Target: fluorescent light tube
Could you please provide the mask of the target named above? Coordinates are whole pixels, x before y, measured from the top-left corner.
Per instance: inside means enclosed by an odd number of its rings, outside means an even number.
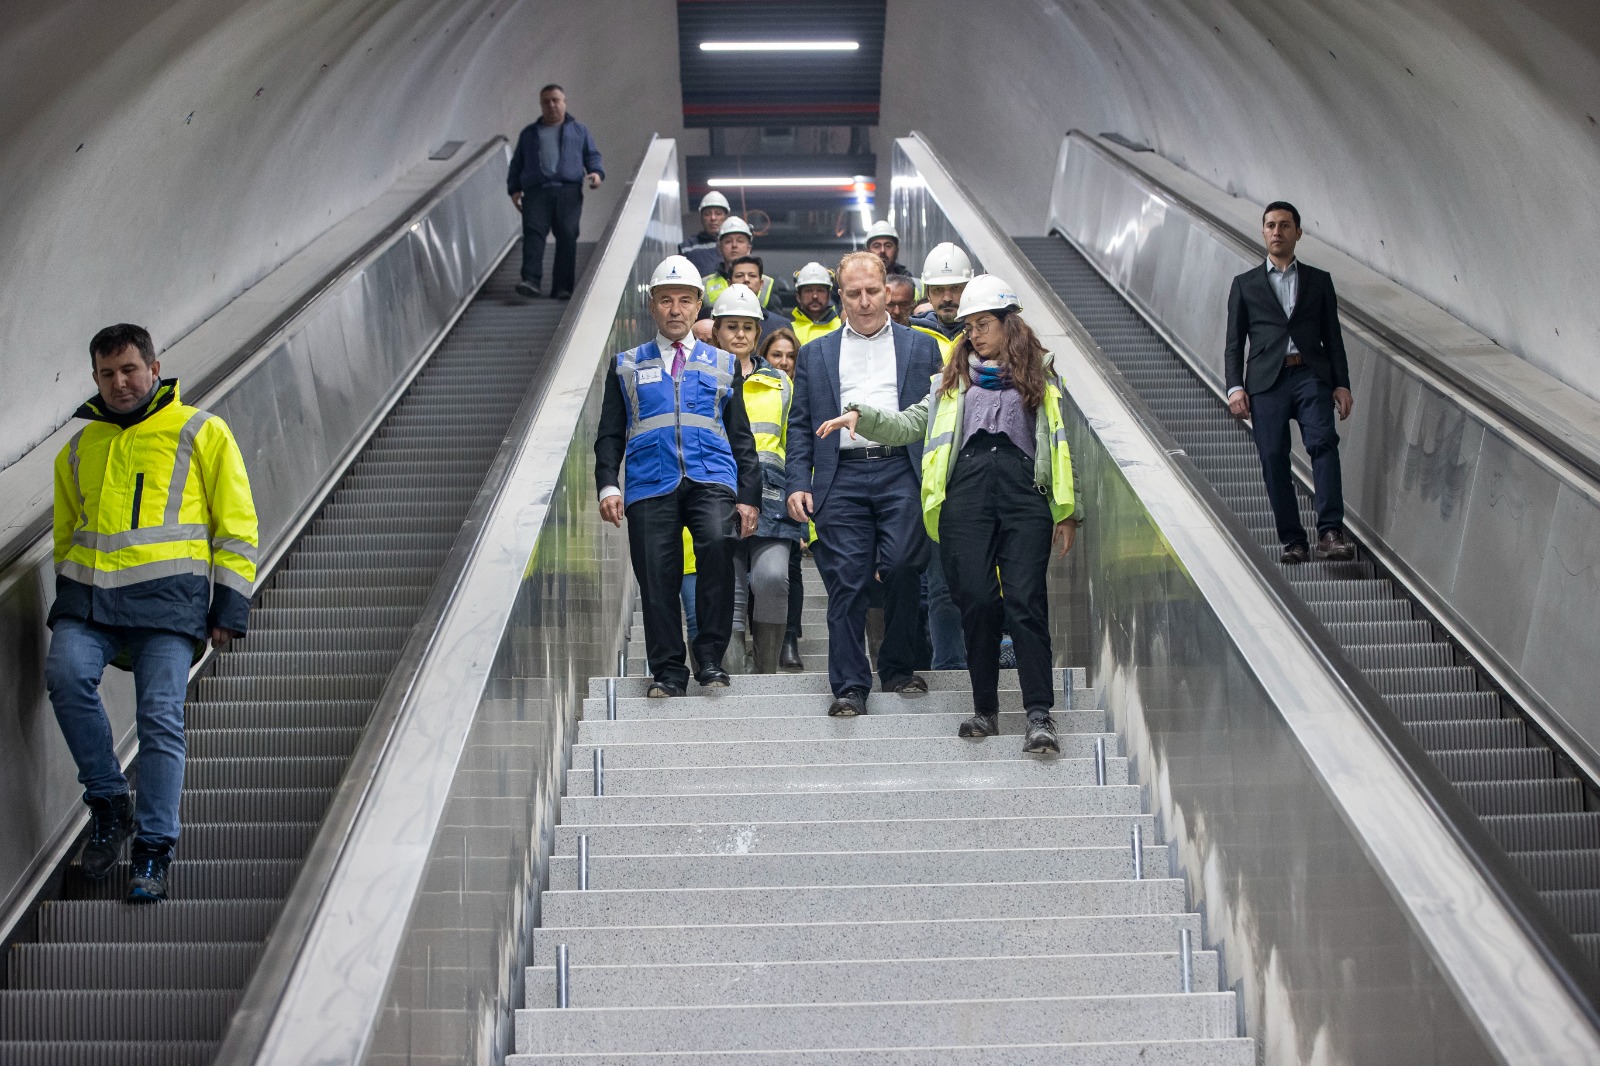
[[[821,176],[819,177],[726,177],[708,178],[707,185],[711,187],[852,187],[856,180],[851,176]]]
[[[708,41],[700,43],[699,47],[702,52],[842,52],[857,51],[860,47],[857,41],[772,41],[753,40],[749,41]]]

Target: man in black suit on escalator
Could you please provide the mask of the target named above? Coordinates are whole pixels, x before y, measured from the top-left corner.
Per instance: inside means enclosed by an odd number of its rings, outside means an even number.
[[[1250,418],[1282,549],[1281,561],[1290,565],[1306,562],[1311,554],[1292,479],[1290,420],[1299,422],[1302,439],[1312,463],[1319,557],[1337,562],[1354,558],[1354,546],[1344,538],[1342,486],[1335,418],[1347,420],[1354,405],[1331,275],[1295,259],[1295,247],[1302,235],[1299,211],[1290,203],[1279,201],[1267,205],[1262,219],[1267,260],[1234,278],[1229,296],[1225,364],[1229,409],[1236,418]]]

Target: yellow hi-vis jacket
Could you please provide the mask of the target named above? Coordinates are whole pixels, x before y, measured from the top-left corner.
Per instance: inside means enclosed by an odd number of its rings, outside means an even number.
[[[743,400],[759,459],[762,478],[762,496],[756,536],[796,540],[801,539],[803,527],[788,517],[785,467],[786,457],[786,432],[793,392],[789,376],[772,367],[763,365],[743,381]]]
[[[922,484],[921,491],[925,528],[936,542],[939,538],[939,521],[949,482],[953,473],[963,419],[965,386],[942,393],[942,375],[933,376],[928,398],[900,412],[889,412],[852,403],[845,408],[859,412],[858,434],[888,446],[908,445],[923,439]],[[1036,423],[1034,484],[1048,497],[1055,523],[1075,515],[1077,511],[1073,471],[1065,424],[1063,389],[1046,353],[1046,391]]]
[[[237,443],[221,418],[181,403],[177,380],[167,379],[144,408],[124,416],[108,411],[97,396],[82,405],[76,415],[91,420],[56,457],[54,483],[54,557],[58,581],[49,619],[70,618],[106,625],[170,631],[195,638],[198,653],[213,626],[244,634],[256,575],[259,529],[246,469]]]
[[[837,310],[830,305],[829,310],[829,317],[822,322],[814,322],[798,307],[791,312],[791,326],[801,346],[841,328],[843,324]]]
[[[730,286],[731,280],[719,271],[704,278],[705,292],[705,306],[709,307],[714,305],[718,297]],[[775,279],[763,274],[761,288],[758,295],[761,306],[765,309],[770,308],[775,289]]]

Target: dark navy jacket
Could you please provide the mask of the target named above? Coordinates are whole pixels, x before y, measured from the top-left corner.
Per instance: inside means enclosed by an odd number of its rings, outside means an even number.
[[[581,185],[587,173],[594,172],[605,178],[601,154],[586,126],[568,114],[560,130],[560,153],[555,175],[547,176],[542,173],[539,159],[538,122],[526,126],[519,135],[508,172],[507,189],[510,195],[549,185]]]
[[[821,441],[814,435],[822,422],[841,414],[839,362],[844,331],[843,326],[801,347],[797,362],[795,386],[786,439],[787,492],[812,492],[814,512],[821,510],[837,468],[841,435],[836,433]],[[931,336],[895,323],[892,327],[895,351],[900,410],[918,403],[928,395],[932,377],[943,369],[938,344]],[[921,479],[921,442],[907,449],[912,469]]]

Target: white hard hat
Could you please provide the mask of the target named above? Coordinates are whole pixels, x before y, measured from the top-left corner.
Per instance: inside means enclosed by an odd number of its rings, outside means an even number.
[[[806,264],[794,274],[796,289],[807,286],[816,285],[833,286],[833,277],[829,270],[818,262],[813,261]]]
[[[720,208],[726,211],[731,211],[730,205],[725,195],[717,191],[710,191],[702,199],[699,206],[699,211],[703,213],[707,208]]]
[[[729,285],[717,299],[713,307],[712,318],[733,317],[741,317],[750,318],[760,322],[764,320],[764,311],[757,295],[746,284],[737,283]]]
[[[753,238],[752,230],[744,219],[735,215],[731,215],[723,221],[718,234],[719,240],[731,234],[741,234]]]
[[[982,274],[973,278],[966,285],[959,304],[956,317],[963,320],[969,316],[981,312],[1008,309],[1021,310],[1020,300],[1009,283],[992,274]]]
[[[892,238],[898,244],[900,240],[900,236],[894,224],[888,220],[881,220],[872,223],[866,234],[865,241],[869,244],[872,240],[882,237]]]
[[[666,258],[654,269],[648,286],[652,291],[659,287],[672,286],[690,287],[704,293],[704,282],[698,269],[687,257],[680,255],[671,255]]]
[[[973,278],[973,269],[970,259],[963,249],[950,241],[938,245],[930,252],[924,263],[922,280],[925,285],[955,285],[970,282]]]

